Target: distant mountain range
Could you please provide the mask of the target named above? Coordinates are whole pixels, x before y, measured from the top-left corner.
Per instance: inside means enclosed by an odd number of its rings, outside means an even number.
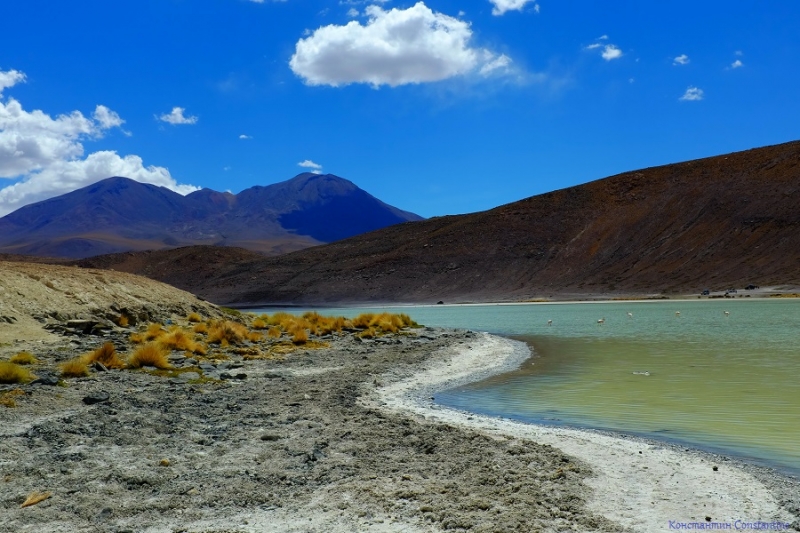
[[[290,180],[272,185],[251,187],[235,195],[205,189],[183,196],[165,188],[141,183],[122,177],[113,177],[61,196],[26,206],[0,219],[0,253],[76,258],[126,251],[156,250],[191,245],[236,246],[271,255],[283,253],[338,240],[406,221],[421,220],[419,216],[385,204],[349,181],[333,175],[303,173]]]
[[[800,284],[800,141],[731,154],[635,171],[529,198],[475,214],[432,218],[411,224],[400,224],[327,245],[269,258],[230,249],[188,248],[151,255],[129,254],[88,260],[85,265],[144,273],[180,286],[219,303],[310,304],[376,302],[498,301],[573,296],[696,292],[749,285]]]

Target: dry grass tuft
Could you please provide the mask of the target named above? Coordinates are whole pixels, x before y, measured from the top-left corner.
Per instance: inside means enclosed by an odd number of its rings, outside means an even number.
[[[209,329],[207,324],[203,322],[194,325],[193,330],[193,332],[201,334],[207,334]]]
[[[117,325],[123,328],[124,328],[128,327],[129,323],[129,319],[127,315],[121,314],[116,320]]]
[[[259,330],[266,329],[268,326],[267,321],[262,318],[259,317],[254,319],[252,323],[252,327]]]
[[[191,313],[187,316],[187,320],[192,323],[197,323],[202,322],[202,318],[198,313],[194,312],[192,313]]]
[[[11,362],[0,361],[0,383],[6,384],[21,383],[26,383],[32,380],[33,376],[27,368]]]
[[[296,325],[289,330],[289,333],[292,337],[292,343],[296,345],[301,344],[305,344],[309,339],[308,333],[306,331],[301,325]]]
[[[251,342],[259,342],[263,340],[264,338],[263,334],[262,334],[258,332],[249,332],[247,336],[247,339]]]
[[[211,344],[218,344],[225,346],[232,344],[241,344],[248,336],[249,332],[245,326],[236,322],[223,320],[212,322],[209,326],[207,341]]]
[[[22,351],[12,356],[9,360],[10,363],[21,365],[32,365],[37,364],[40,362],[32,353]]]
[[[85,377],[90,375],[90,374],[86,359],[83,356],[69,360],[61,365],[61,377]]]
[[[19,396],[23,396],[27,393],[20,389],[14,389],[0,394],[0,405],[10,408],[13,408],[17,406],[15,398]]]
[[[30,493],[24,502],[19,506],[22,508],[28,507],[42,502],[46,500],[52,496],[52,493],[48,491],[46,492],[41,492],[35,491]]]
[[[85,355],[82,359],[88,364],[99,362],[107,368],[116,369],[122,369],[126,367],[125,363],[118,355],[114,346],[111,342],[107,342],[95,351]]]
[[[154,342],[150,342],[138,348],[130,357],[128,363],[131,368],[140,368],[144,366],[152,366],[161,369],[167,369],[171,368],[167,358],[167,354],[164,349],[160,344]]]
[[[268,337],[273,338],[279,338],[282,336],[282,332],[280,328],[277,326],[271,326],[268,331],[267,333]]]
[[[206,348],[200,343],[196,342],[186,330],[175,328],[165,335],[159,338],[158,342],[165,348],[169,350],[179,350],[202,354],[206,354]]]

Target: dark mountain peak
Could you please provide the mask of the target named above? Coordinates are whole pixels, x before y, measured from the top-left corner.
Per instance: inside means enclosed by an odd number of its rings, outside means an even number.
[[[281,253],[336,240],[389,225],[420,218],[384,204],[350,182],[337,176],[303,173],[290,180],[266,186],[253,187],[237,194],[204,189],[183,196],[169,189],[117,176],[105,179],[67,194],[24,207],[0,219],[0,252],[83,257],[104,253],[203,244],[237,245],[267,253]]]

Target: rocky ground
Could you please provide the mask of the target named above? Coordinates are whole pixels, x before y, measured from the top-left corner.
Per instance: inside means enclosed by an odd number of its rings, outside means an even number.
[[[492,437],[469,429],[367,407],[358,399],[382,384],[380,376],[390,369],[412,369],[442,348],[474,342],[477,334],[417,328],[404,334],[362,340],[350,334],[328,338],[329,348],[302,349],[268,360],[250,360],[225,349],[209,353],[205,364],[175,351],[170,359],[178,371],[134,370],[94,371],[89,378],[63,379],[57,384],[0,385],[0,394],[15,390],[14,408],[0,406],[0,531],[221,531],[436,531],[441,529],[479,531],[617,531],[615,524],[586,511],[584,477],[591,474],[589,468],[551,447],[512,438]],[[45,369],[109,340],[126,350],[127,336],[111,332],[100,338],[72,335],[36,352]],[[37,505],[19,507],[35,490],[52,495]]]

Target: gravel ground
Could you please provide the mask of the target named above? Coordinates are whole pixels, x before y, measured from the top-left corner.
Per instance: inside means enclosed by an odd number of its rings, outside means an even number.
[[[0,386],[0,392],[21,389],[14,408],[0,408],[0,532],[85,531],[133,532],[146,531],[185,532],[294,531],[619,531],[623,528],[586,509],[588,466],[553,447],[406,414],[386,411],[362,400],[382,386],[386,372],[409,374],[433,355],[453,346],[480,342],[476,333],[425,329],[363,342],[349,334],[331,340],[329,348],[297,351],[279,359],[246,361],[232,353],[215,367],[206,363],[200,380],[133,370],[97,372],[86,378],[70,379],[60,385]],[[74,337],[60,346],[51,343],[39,356],[47,366],[74,356],[98,341]],[[50,492],[52,497],[24,509],[20,505],[33,491]],[[172,361],[200,370],[176,352]]]

